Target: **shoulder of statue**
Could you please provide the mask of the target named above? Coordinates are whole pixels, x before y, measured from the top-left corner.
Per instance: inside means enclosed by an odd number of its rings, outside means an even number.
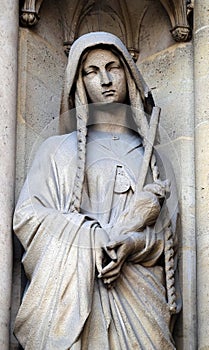
[[[51,136],[52,137],[47,138],[41,145],[38,151],[38,155],[42,155],[55,156],[56,154],[65,153],[66,151],[70,151],[70,153],[75,152],[77,149],[77,138],[76,131],[73,132],[68,134]]]

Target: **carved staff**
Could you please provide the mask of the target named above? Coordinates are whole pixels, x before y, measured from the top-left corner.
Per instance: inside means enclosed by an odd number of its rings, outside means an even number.
[[[160,114],[161,109],[158,107],[153,107],[149,126],[146,139],[145,142],[145,148],[142,166],[141,171],[137,185],[136,192],[136,198],[138,193],[142,191],[144,186],[149,167],[150,162],[153,151],[154,141],[155,143],[156,134],[159,122]]]
[[[177,306],[176,303],[176,293],[174,283],[175,282],[174,277],[174,261],[173,238],[173,233],[171,229],[170,223],[165,226],[165,246],[164,250],[165,260],[165,268],[166,282],[167,296],[170,313],[175,314]],[[144,147],[145,147],[143,162],[139,179],[136,190],[136,194],[143,190],[150,163],[152,163],[153,167],[156,162],[156,158],[153,152],[153,148],[156,136],[156,134],[159,122],[160,114],[160,107],[153,107],[149,127],[147,134],[147,138],[146,138]],[[158,179],[159,181],[159,172],[157,172],[153,178],[154,182]]]

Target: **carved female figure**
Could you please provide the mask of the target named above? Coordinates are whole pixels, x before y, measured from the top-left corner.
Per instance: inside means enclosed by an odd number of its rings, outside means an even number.
[[[66,79],[62,107],[62,114],[67,113],[70,108],[76,108],[77,131],[65,135],[52,137],[45,141],[38,152],[21,193],[15,213],[14,224],[15,231],[25,249],[23,263],[29,282],[16,320],[15,333],[24,349],[120,350],[141,349],[175,349],[171,334],[170,325],[171,315],[167,299],[170,288],[174,288],[173,277],[170,287],[165,282],[165,267],[164,262],[166,225],[161,208],[166,196],[167,182],[159,180],[156,162],[152,163],[146,174],[146,182],[141,190],[137,190],[137,184],[140,178],[145,156],[144,152],[148,127],[145,111],[149,112],[152,102],[152,98],[138,70],[121,41],[112,34],[99,32],[85,35],[78,39],[72,47],[66,72]],[[172,313],[179,312],[178,304],[174,298],[171,307]],[[171,242],[175,242],[175,235],[171,229],[173,220],[169,220],[170,224]],[[174,256],[175,246],[170,246],[171,255]]]

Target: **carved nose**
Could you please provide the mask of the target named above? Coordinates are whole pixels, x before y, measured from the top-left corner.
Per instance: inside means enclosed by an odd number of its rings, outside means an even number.
[[[104,70],[106,71],[101,72],[101,78],[100,76],[101,80],[101,85],[104,86],[105,84],[105,86],[107,85],[108,86],[112,84],[112,80],[110,75],[108,71]]]

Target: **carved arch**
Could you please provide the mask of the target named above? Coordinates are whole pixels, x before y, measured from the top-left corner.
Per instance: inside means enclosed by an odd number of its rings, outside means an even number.
[[[65,26],[65,33],[64,37],[68,40],[65,40],[65,45],[67,45],[71,46],[72,44],[79,35],[79,31],[82,24],[85,20],[86,16],[90,14],[95,15],[99,14],[100,17],[102,13],[107,13],[109,16],[111,13],[111,16],[119,25],[121,29],[121,34],[124,34],[123,35],[126,40],[126,27],[124,21],[114,8],[111,7],[107,4],[100,5],[98,9],[96,4],[94,0],[93,2],[92,0],[88,1],[83,4],[79,1],[78,1],[72,18],[71,21],[68,26]],[[102,26],[102,22],[101,24],[98,24],[98,26],[97,30],[103,30]]]
[[[135,60],[138,56],[138,49],[136,45],[134,45],[133,38],[133,28],[131,27],[131,23],[127,5],[125,0],[118,0],[114,2],[114,4],[103,3],[91,0],[87,1],[78,0],[74,7],[74,12],[70,22],[68,18],[67,21],[69,25],[65,25],[64,32],[64,36],[65,40],[64,44],[66,48],[66,52],[69,52],[70,48],[72,44],[79,34],[79,30],[86,16],[88,16],[91,12],[94,16],[98,10],[99,16],[103,13],[108,15],[113,18],[120,28],[121,35],[125,44],[128,48],[130,52]],[[97,30],[103,30],[102,23],[98,26]],[[63,20],[66,14],[62,14],[63,18]]]
[[[82,0],[72,1],[58,0],[58,2],[63,20],[63,27],[64,43],[67,52],[77,35],[79,25],[84,17],[97,3],[101,4],[102,3],[95,0],[88,0],[90,1]],[[188,41],[191,37],[191,29],[188,23],[187,16],[187,9],[193,0],[159,0],[167,12],[171,23],[171,33],[175,41]],[[117,0],[106,6],[112,7],[110,13],[114,14],[116,21],[120,24],[121,28],[125,28],[125,43],[134,58],[137,59],[139,50],[137,37],[136,33],[136,29],[130,19],[128,6],[128,2],[125,0]],[[39,14],[40,8],[44,0],[24,0],[24,4],[21,13],[21,23],[25,26],[35,26],[39,20]],[[117,10],[113,8],[117,6]],[[141,17],[140,13],[138,17]],[[66,9],[66,11],[62,9]]]

